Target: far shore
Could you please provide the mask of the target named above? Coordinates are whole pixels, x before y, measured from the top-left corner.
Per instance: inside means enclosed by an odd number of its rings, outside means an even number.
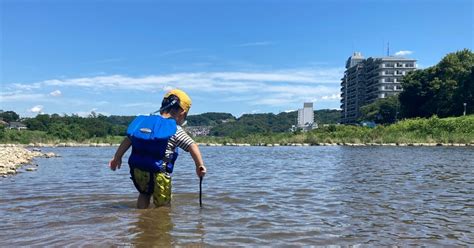
[[[474,143],[354,143],[338,142],[336,143],[259,143],[255,144],[245,143],[196,143],[200,146],[207,146],[214,147],[225,146],[248,147],[252,146],[267,147],[294,146],[298,147],[317,146],[348,146],[352,147],[375,146],[408,147],[434,147],[438,146],[449,147],[474,147]],[[36,148],[45,147],[117,147],[121,144],[113,143],[77,143],[69,142],[67,143],[41,143],[19,144],[0,144],[0,148],[3,147],[38,147]]]

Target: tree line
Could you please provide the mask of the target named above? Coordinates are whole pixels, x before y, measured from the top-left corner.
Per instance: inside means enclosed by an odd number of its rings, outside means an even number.
[[[20,121],[27,126],[30,131],[38,131],[43,132],[53,138],[64,140],[69,140],[82,141],[93,138],[111,136],[124,136],[128,125],[134,118],[134,116],[106,116],[92,112],[89,116],[83,117],[76,115],[40,114],[32,118],[22,118],[13,111],[7,111],[0,114],[0,118],[8,122],[16,121]],[[251,134],[258,133],[275,133],[288,131],[290,127],[296,123],[297,111],[292,112],[276,114],[269,113],[265,114],[245,114],[238,118],[229,113],[216,113],[212,112],[195,115],[191,115],[187,117],[188,126],[210,126],[211,130],[211,135],[241,137]],[[337,123],[341,112],[337,110],[316,110],[315,115],[316,119],[323,123]]]
[[[210,131],[211,136],[223,136],[235,138],[248,136],[254,134],[267,134],[288,132],[291,127],[296,124],[298,115],[296,110],[289,112],[284,112],[277,114],[270,113],[254,114],[245,114],[233,121],[223,123],[214,127]],[[314,111],[315,121],[319,124],[334,124],[338,123],[341,115],[341,110],[334,110],[324,109]]]

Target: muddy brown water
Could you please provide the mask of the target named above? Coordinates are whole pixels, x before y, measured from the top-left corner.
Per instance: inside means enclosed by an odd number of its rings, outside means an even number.
[[[56,152],[63,157],[35,160],[39,165],[38,170],[0,179],[0,246],[60,246],[71,245],[118,246],[129,245],[166,247],[171,246],[250,246],[361,245],[378,246],[383,245],[474,246],[474,148],[422,147],[203,147],[202,152],[209,171],[203,183],[203,208],[199,209],[199,182],[189,155],[184,153],[178,160],[173,179],[173,200],[170,208],[135,210],[136,193],[128,174],[128,164],[115,172],[110,171],[106,165],[115,148],[52,148],[42,150]]]

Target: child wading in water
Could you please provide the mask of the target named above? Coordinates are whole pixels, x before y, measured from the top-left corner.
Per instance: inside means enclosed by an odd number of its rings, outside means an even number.
[[[122,141],[109,165],[113,171],[121,167],[122,159],[125,152],[132,146],[132,152],[128,161],[130,168],[131,178],[135,186],[140,193],[137,202],[137,208],[143,209],[149,207],[151,195],[152,196],[155,207],[169,205],[171,198],[171,175],[173,167],[178,155],[177,149],[178,147],[190,153],[195,163],[196,169],[196,173],[201,179],[206,173],[206,168],[203,162],[200,151],[197,145],[181,127],[185,120],[191,106],[191,100],[187,94],[182,90],[174,89],[165,94],[160,110],[160,115],[138,116],[134,120],[129,126],[127,130],[127,137]]]

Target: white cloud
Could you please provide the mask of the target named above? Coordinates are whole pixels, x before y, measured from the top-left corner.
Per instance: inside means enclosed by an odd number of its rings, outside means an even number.
[[[63,95],[61,94],[63,93],[59,90],[57,90],[50,92],[49,95],[55,97]]]
[[[397,52],[393,55],[398,56],[405,56],[413,54],[413,51],[406,50],[402,50]]]
[[[16,102],[20,101],[31,102],[37,102],[38,100],[42,100],[46,99],[44,94],[30,93],[23,93],[20,91],[14,91],[16,92],[11,92],[1,93],[0,96],[0,102]]]
[[[178,54],[190,52],[196,51],[196,49],[184,48],[185,49],[181,49],[166,51],[164,52],[159,54],[158,56],[165,56]]]
[[[239,47],[243,47],[260,46],[266,46],[274,44],[272,43],[274,42],[266,41],[261,41],[257,42],[243,43],[236,46]]]
[[[340,94],[334,94],[330,95],[326,95],[321,97],[320,99],[323,100],[340,100],[341,98]]]
[[[29,91],[40,88],[41,87],[41,83],[26,84],[22,84],[16,83],[12,85],[17,89],[21,90],[25,90]]]
[[[42,113],[43,111],[43,106],[41,105],[37,105],[35,106],[30,109],[29,108],[29,112],[36,113]]]
[[[180,88],[195,94],[204,94],[208,96],[217,97],[213,100],[232,102],[243,102],[249,105],[258,105],[280,106],[307,101],[316,101],[320,100],[333,101],[338,100],[337,96],[340,92],[340,82],[344,69],[336,67],[331,68],[311,67],[298,68],[279,70],[249,71],[194,72],[152,75],[137,77],[122,75],[110,75],[73,78],[59,78],[33,83],[40,88],[47,87],[81,88],[101,94],[106,91],[108,95],[112,91],[143,92],[153,94],[161,90],[165,91],[175,88]],[[2,100],[6,99],[12,101],[20,96],[0,96]],[[46,94],[38,94],[37,97],[42,96],[45,101],[54,101]],[[61,91],[55,90],[49,95],[60,95]],[[24,84],[15,84],[14,87],[21,90]],[[137,106],[132,103],[128,107]]]
[[[308,84],[339,84],[341,76],[343,73],[343,68],[303,68],[297,69],[257,72],[207,72],[181,73],[158,75],[152,75],[141,77],[132,77],[121,75],[116,75],[89,77],[61,79],[53,79],[40,82],[39,84],[43,86],[69,86],[111,90],[115,89],[122,90],[128,90],[149,91],[158,88],[165,90],[176,87],[187,89],[195,89],[205,91],[221,90],[223,87],[232,90],[241,91],[256,87],[252,86],[265,83]],[[22,85],[17,86],[22,88]]]
[[[168,85],[167,86],[163,86],[163,91],[169,91],[173,89],[173,87]]]

